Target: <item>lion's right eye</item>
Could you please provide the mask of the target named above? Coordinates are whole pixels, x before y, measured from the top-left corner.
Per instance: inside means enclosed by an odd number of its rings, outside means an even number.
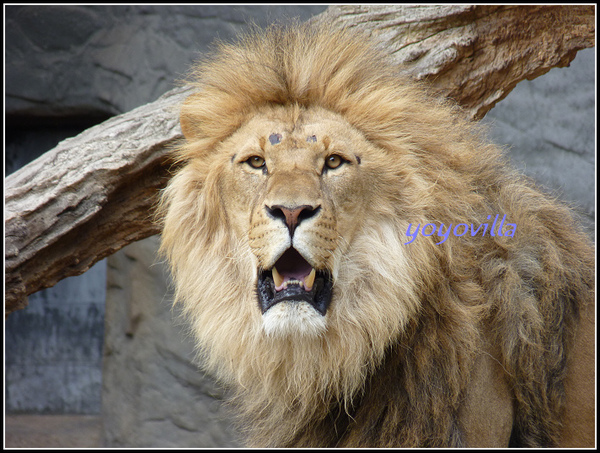
[[[337,154],[333,154],[331,155],[325,159],[325,172],[328,168],[332,170],[336,169],[345,163],[349,162],[348,161],[344,159],[344,158]]]
[[[265,159],[259,156],[252,156],[245,161],[245,162],[252,167],[257,169],[264,168],[265,166]]]

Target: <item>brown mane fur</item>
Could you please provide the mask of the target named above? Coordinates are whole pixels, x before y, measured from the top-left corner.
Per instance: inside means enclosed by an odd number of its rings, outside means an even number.
[[[467,442],[460,409],[471,387],[479,385],[472,376],[484,348],[504,372],[514,417],[510,444],[530,447],[559,445],[565,398],[567,363],[581,310],[594,301],[594,255],[590,240],[581,232],[568,209],[541,192],[507,165],[499,149],[483,140],[481,131],[449,103],[434,99],[422,86],[402,77],[380,52],[355,32],[322,30],[305,25],[288,28],[277,27],[247,36],[235,45],[222,45],[217,53],[199,66],[193,77],[199,90],[182,105],[181,121],[186,140],[177,153],[184,166],[165,190],[160,211],[165,218],[162,249],[172,266],[177,298],[189,318],[207,367],[217,373],[234,391],[234,401],[252,445],[281,446],[461,446]],[[225,161],[219,157],[222,144],[256,114],[269,106],[286,106],[292,109],[321,108],[340,115],[379,151],[381,198],[373,208],[378,218],[367,219],[361,240],[351,247],[336,295],[354,306],[374,305],[372,312],[357,315],[356,327],[345,319],[354,312],[331,313],[332,336],[282,345],[262,335],[252,288],[256,277],[246,240],[231,233],[235,228],[223,207],[233,194],[220,192],[219,176]],[[405,234],[408,224],[487,224],[497,213],[517,226],[515,237],[481,236],[450,237],[442,245],[438,236],[418,236],[409,247]],[[361,281],[361,291],[350,284],[357,279],[351,265],[375,268],[375,255],[384,256],[397,249],[399,264],[389,263],[389,270],[401,280],[396,289],[375,279]]]

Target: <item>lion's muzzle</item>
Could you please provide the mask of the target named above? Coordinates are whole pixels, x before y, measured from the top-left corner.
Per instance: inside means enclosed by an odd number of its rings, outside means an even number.
[[[294,248],[289,248],[279,259],[272,268],[259,274],[257,288],[260,307],[263,314],[272,307],[282,302],[307,303],[321,315],[325,315],[331,299],[332,289],[332,282],[329,272],[314,269]]]

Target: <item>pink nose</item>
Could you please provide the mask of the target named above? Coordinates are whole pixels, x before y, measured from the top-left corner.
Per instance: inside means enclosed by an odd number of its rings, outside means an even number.
[[[293,236],[296,227],[304,220],[314,216],[320,210],[320,206],[315,207],[308,205],[297,206],[292,208],[280,205],[275,205],[270,207],[266,207],[268,213],[271,217],[283,220],[287,227],[290,233],[290,236]]]

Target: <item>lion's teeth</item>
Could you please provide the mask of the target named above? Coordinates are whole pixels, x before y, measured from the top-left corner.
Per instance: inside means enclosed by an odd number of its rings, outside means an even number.
[[[280,287],[283,283],[284,279],[279,273],[275,267],[273,267],[272,271],[272,275],[274,283],[276,287]]]
[[[309,292],[312,288],[315,280],[316,272],[314,268],[313,268],[308,276],[305,278],[304,282],[305,290]]]

